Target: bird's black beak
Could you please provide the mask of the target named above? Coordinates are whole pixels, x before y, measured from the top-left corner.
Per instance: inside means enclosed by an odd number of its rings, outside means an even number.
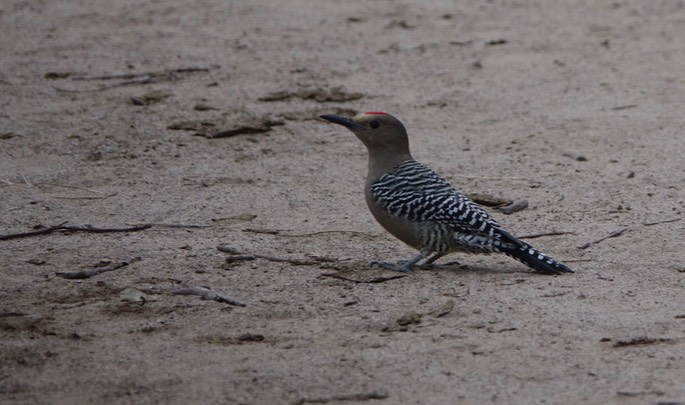
[[[341,125],[353,131],[356,129],[364,128],[363,125],[358,124],[353,121],[349,118],[341,116],[335,115],[321,115],[320,117],[331,122]]]

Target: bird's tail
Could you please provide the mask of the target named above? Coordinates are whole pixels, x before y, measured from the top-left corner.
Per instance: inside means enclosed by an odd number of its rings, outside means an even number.
[[[535,270],[542,273],[556,275],[564,273],[573,273],[573,270],[567,266],[548,256],[526,243],[521,241],[520,240],[518,245],[514,247],[508,247],[500,250],[501,251]]]

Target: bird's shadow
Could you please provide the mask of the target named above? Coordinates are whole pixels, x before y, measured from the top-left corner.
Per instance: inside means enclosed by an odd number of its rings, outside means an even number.
[[[378,283],[404,277],[423,272],[430,272],[436,274],[444,274],[475,275],[484,276],[496,274],[505,275],[538,274],[525,268],[515,269],[508,266],[492,266],[464,264],[454,261],[441,264],[433,264],[429,266],[414,268],[411,272],[406,273],[388,270],[368,262],[356,261],[354,262],[349,262],[330,264],[320,267],[323,269],[335,271],[321,274],[322,277],[332,277],[359,283]]]
[[[476,265],[470,264],[465,264],[455,261],[438,264],[434,264],[428,267],[422,267],[414,271],[420,271],[447,272],[459,274],[523,274],[544,275],[544,274],[532,271],[522,266],[511,267],[507,265],[489,266],[480,264]]]

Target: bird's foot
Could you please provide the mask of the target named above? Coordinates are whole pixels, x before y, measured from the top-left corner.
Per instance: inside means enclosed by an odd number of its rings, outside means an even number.
[[[456,261],[452,261],[445,263],[441,266],[448,267],[461,267],[463,266],[460,262]]]
[[[371,262],[371,266],[378,266],[387,270],[400,272],[405,273],[410,273],[412,272],[411,268],[414,264],[409,261],[401,261],[397,263],[383,262],[379,261]]]

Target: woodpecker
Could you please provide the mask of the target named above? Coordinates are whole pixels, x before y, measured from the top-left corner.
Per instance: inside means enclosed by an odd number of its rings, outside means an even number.
[[[383,228],[400,240],[419,251],[417,256],[397,263],[375,262],[386,269],[404,272],[409,272],[423,260],[422,267],[430,264],[448,253],[459,252],[484,254],[493,253],[503,253],[541,273],[554,275],[573,272],[570,268],[515,237],[507,231],[481,207],[454,188],[433,170],[412,158],[406,129],[398,119],[384,112],[366,112],[351,118],[335,115],[320,115],[323,119],[347,127],[368,149],[368,171],[365,187],[365,200],[372,214]]]

